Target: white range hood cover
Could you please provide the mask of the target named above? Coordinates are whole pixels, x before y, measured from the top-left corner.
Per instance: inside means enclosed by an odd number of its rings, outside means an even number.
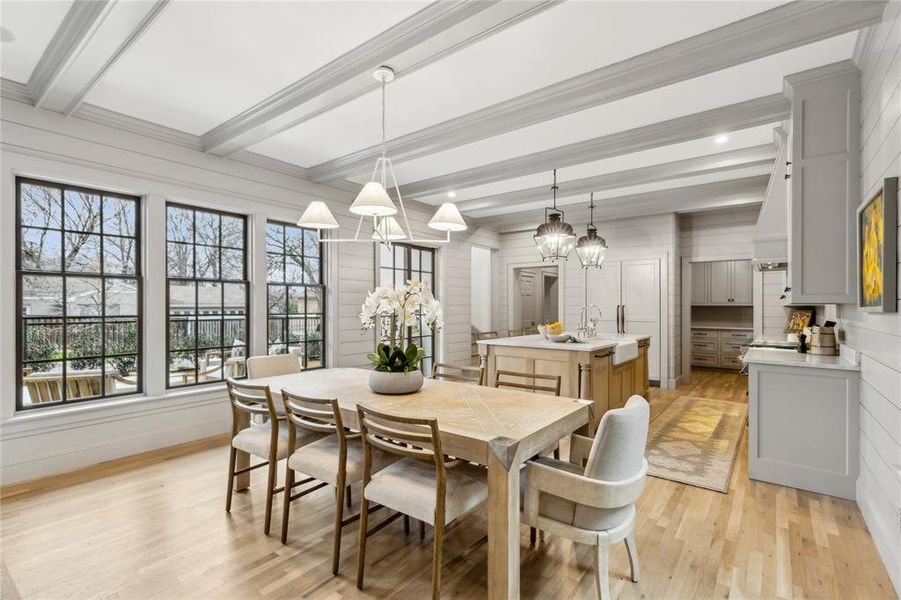
[[[786,136],[782,128],[777,128],[775,134],[778,151],[766,194],[752,237],[753,255],[753,263],[763,270],[783,269],[787,266],[788,254],[788,190],[785,176],[787,172],[787,143]]]

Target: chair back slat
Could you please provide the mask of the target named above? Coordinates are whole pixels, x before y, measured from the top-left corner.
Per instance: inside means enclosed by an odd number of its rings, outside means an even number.
[[[337,433],[344,434],[344,427],[337,399],[333,399],[306,397],[283,390],[282,394],[288,419],[294,426],[317,433]]]
[[[228,377],[227,382],[228,393],[233,409],[234,418],[236,423],[240,412],[269,416],[273,423],[277,420],[278,416],[276,412],[269,386],[244,383]]]
[[[443,479],[444,462],[438,428],[436,419],[406,417],[380,412],[358,404],[358,416],[365,450],[371,446],[390,453],[426,460],[433,460]]]
[[[504,370],[497,370],[495,384],[495,388],[499,388],[503,387],[508,388],[524,389],[536,392],[550,392],[556,396],[560,396],[561,382],[561,376],[544,374],[528,373]],[[537,380],[548,381],[552,383],[546,385],[539,384]],[[519,381],[515,379],[522,379],[531,380],[531,383]]]
[[[474,383],[481,385],[484,381],[484,369],[480,367],[458,365],[436,362],[433,366],[431,375],[433,379],[439,379],[458,382]]]
[[[500,337],[497,331],[485,331],[487,332],[482,332],[478,334],[478,340],[492,339],[496,339]]]

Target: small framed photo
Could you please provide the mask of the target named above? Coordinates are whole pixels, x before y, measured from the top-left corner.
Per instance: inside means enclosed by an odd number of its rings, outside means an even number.
[[[862,310],[874,312],[897,312],[897,272],[898,194],[898,177],[884,178],[882,188],[857,210],[858,257],[858,305]]]
[[[791,310],[785,329],[783,333],[788,334],[800,334],[804,328],[810,326],[812,321],[814,312],[812,308],[795,308]]]

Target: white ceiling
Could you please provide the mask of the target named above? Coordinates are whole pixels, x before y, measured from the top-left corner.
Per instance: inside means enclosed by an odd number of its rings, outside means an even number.
[[[326,65],[428,6],[428,1],[211,1],[171,0],[153,22],[99,78],[84,100],[89,104],[200,136]],[[781,2],[709,1],[591,1],[569,0],[489,32],[397,78],[388,88],[388,138],[413,133],[560,82],[777,7]],[[401,185],[420,181],[781,92],[783,76],[851,57],[858,32],[853,31],[691,79],[568,114],[483,139],[395,163]],[[380,132],[378,91],[350,94],[348,100],[252,145],[248,150],[303,167],[312,167],[378,144]],[[559,168],[560,204],[582,203],[587,194],[566,195],[567,181],[769,144],[777,122],[729,132],[725,144],[706,137],[598,160],[586,155],[583,163]],[[27,82],[72,3],[67,1],[2,0],[0,11],[3,24],[17,39],[2,45],[2,78],[22,83]],[[502,181],[472,186],[463,179],[419,199],[432,204],[447,201],[446,189],[455,189],[457,202],[550,185],[550,168],[541,172],[514,173]],[[664,181],[633,181],[595,195],[600,200],[764,174],[770,167],[760,164],[693,176],[683,174]],[[465,212],[469,218],[485,218],[495,227],[503,214],[539,209],[545,202],[530,200],[485,207],[472,202]],[[350,177],[356,184],[366,181],[369,172]]]

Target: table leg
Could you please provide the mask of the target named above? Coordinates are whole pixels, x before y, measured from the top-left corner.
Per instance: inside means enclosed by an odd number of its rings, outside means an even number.
[[[251,463],[251,458],[249,453],[237,449],[236,456],[236,470],[240,470],[249,467]],[[235,491],[241,491],[249,488],[250,482],[250,472],[246,472],[236,477],[235,486]],[[250,421],[249,414],[239,410],[239,420],[238,429],[240,430],[250,426]]]
[[[515,445],[511,446],[503,438],[490,441],[488,464],[488,599],[519,599],[520,570],[519,566],[520,550],[519,480],[520,472]]]

